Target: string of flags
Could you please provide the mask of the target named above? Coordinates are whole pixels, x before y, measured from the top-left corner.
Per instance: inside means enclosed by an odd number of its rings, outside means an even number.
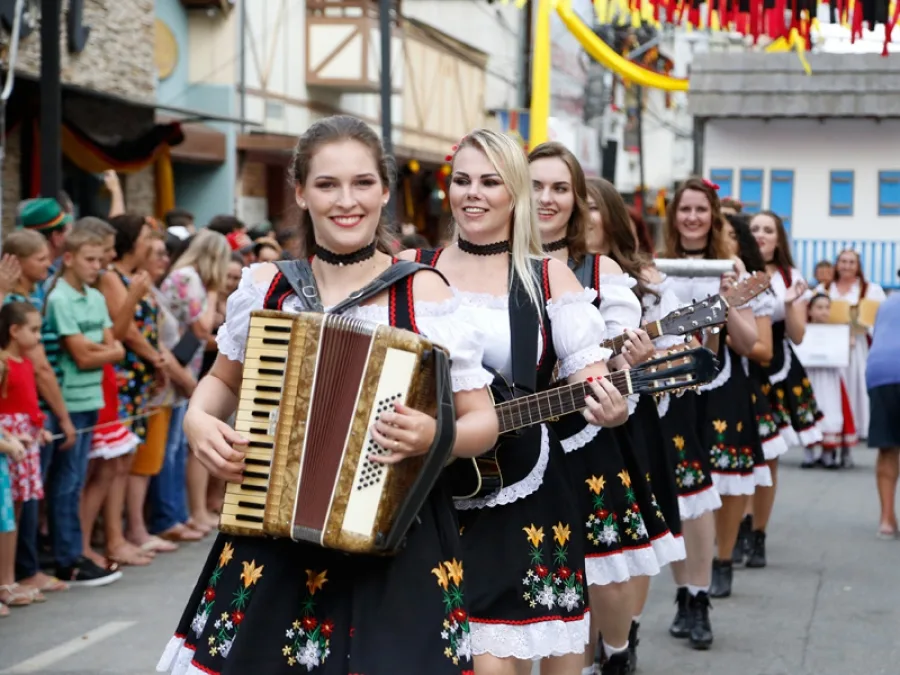
[[[894,29],[900,16],[900,0],[829,0],[823,3],[816,0],[675,0],[593,0],[594,10],[599,24],[630,25],[636,28],[647,24],[659,28],[665,25],[679,26],[689,30],[704,30],[730,32],[752,37],[756,43],[761,37],[780,44],[771,51],[776,51],[785,47],[811,49],[812,37],[820,28],[819,12],[822,7],[828,15],[828,23],[840,24],[849,30],[851,42],[861,39],[865,29],[874,30],[876,26],[884,26],[884,40],[883,55],[887,56]],[[523,9],[528,0],[502,0],[503,4],[513,3],[518,9]],[[549,1],[555,4],[555,0],[532,0],[532,2]]]

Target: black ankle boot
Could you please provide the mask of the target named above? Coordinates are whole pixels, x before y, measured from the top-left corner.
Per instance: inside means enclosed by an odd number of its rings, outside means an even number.
[[[691,647],[697,650],[706,650],[712,645],[713,637],[709,615],[710,606],[709,595],[705,592],[701,592],[691,597],[689,611],[691,619],[690,638]]]
[[[669,629],[670,634],[675,638],[684,639],[689,637],[691,632],[691,626],[689,608],[689,594],[687,588],[683,587],[677,590],[676,599],[676,614]]]
[[[738,565],[743,564],[750,548],[750,536],[752,532],[752,516],[747,514],[741,522],[737,539],[732,554],[732,560],[733,564]]]
[[[713,562],[711,587],[709,593],[710,597],[719,598],[729,597],[732,591],[733,571],[733,565],[732,561],[721,561],[716,558]]]
[[[751,568],[763,568],[767,566],[765,540],[766,542],[766,533],[763,531],[752,531],[751,538],[751,550],[746,563],[746,567]]]
[[[636,650],[639,643],[638,633],[639,627],[639,623],[632,621],[629,633],[629,647],[628,649],[630,657],[629,668],[629,673],[635,673],[637,669],[637,655]]]
[[[606,660],[600,671],[601,675],[628,675],[632,672],[630,668],[630,662],[629,653],[627,650],[613,655]]]

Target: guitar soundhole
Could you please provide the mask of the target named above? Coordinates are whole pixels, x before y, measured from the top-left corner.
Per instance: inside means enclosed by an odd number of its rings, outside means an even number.
[[[373,439],[370,438],[364,451],[367,457],[363,462],[361,471],[355,487],[357,491],[379,485],[383,480],[386,466],[368,459],[369,455],[386,456],[391,453],[377,444]],[[404,397],[400,392],[376,402],[376,411],[379,417],[383,412],[392,412],[394,408],[394,403]]]

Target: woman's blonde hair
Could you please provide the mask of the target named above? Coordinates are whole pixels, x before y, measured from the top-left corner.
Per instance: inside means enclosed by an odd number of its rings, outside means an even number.
[[[8,235],[3,242],[3,252],[10,254],[21,260],[26,259],[48,247],[47,239],[42,235],[34,230],[18,230]]]
[[[212,230],[204,229],[195,236],[186,250],[178,259],[173,269],[179,269],[189,267],[194,267],[207,290],[224,290],[228,267],[232,256],[232,251],[225,236]]]
[[[487,129],[475,129],[461,140],[451,163],[451,170],[460,149],[467,147],[472,147],[484,153],[501,178],[512,200],[511,224],[509,237],[512,263],[510,274],[511,283],[513,271],[519,276],[531,301],[540,309],[544,306],[540,286],[531,265],[531,260],[544,258],[541,235],[536,216],[528,160],[522,148],[509,136]],[[454,220],[452,224],[453,240],[459,237],[459,226]]]

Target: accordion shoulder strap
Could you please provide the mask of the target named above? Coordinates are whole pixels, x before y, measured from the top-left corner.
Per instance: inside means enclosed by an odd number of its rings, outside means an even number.
[[[336,305],[329,312],[333,314],[340,314],[387,290],[397,283],[419,271],[427,270],[439,274],[446,284],[446,278],[432,267],[411,261],[398,260],[374,280]],[[275,264],[296,295],[306,311],[324,312],[314,276],[309,262],[304,259],[277,261]]]

